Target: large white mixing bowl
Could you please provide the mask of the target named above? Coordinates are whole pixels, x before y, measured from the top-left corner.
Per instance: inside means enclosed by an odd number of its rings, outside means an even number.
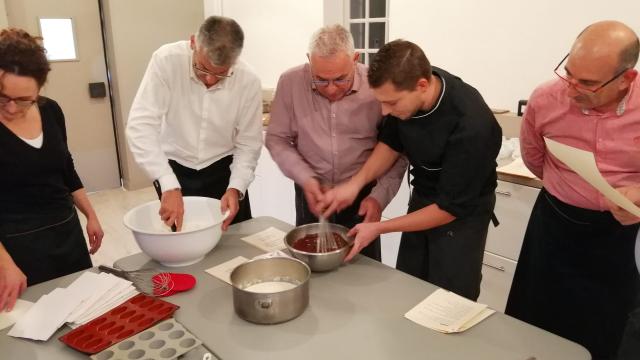
[[[162,222],[159,215],[160,201],[156,200],[138,206],[128,211],[124,217],[124,225],[131,230],[137,243],[144,253],[164,265],[172,267],[191,265],[203,259],[205,255],[215,247],[219,241],[222,234],[221,224],[228,214],[222,214],[220,210],[220,200],[204,197],[184,197],[184,217],[182,231],[173,233],[171,229]]]

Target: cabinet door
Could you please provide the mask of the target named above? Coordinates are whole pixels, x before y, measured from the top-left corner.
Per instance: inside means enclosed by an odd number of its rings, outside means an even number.
[[[293,181],[284,176],[277,165],[271,157],[267,149],[263,147],[261,155],[256,168],[254,181],[250,184],[249,189],[252,213],[253,217],[262,216],[271,216],[291,224],[295,224],[295,194]]]
[[[516,262],[506,258],[487,252],[485,252],[483,261],[482,272],[481,292],[478,301],[480,303],[486,304],[497,311],[504,312],[516,266]]]
[[[495,213],[500,223],[497,228],[490,224],[485,250],[503,257],[517,261],[522,244],[523,238],[533,205],[539,193],[539,189],[535,188],[502,181],[498,181],[498,186],[496,190],[496,202]]]
[[[396,195],[384,210],[382,215],[387,218],[393,218],[404,215],[407,213],[409,198],[410,198],[411,186],[408,184],[407,179],[408,174],[409,173],[405,172],[404,178],[398,191]]]
[[[381,234],[381,251],[382,263],[388,266],[395,268],[402,232],[394,232],[393,233]],[[387,220],[383,216],[382,221]]]

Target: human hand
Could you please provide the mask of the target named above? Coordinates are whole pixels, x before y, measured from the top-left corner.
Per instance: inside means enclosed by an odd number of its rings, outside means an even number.
[[[364,216],[363,222],[366,223],[372,222],[376,222],[380,221],[382,213],[382,209],[378,201],[374,198],[368,195],[360,204],[358,215]]]
[[[233,220],[237,214],[239,210],[239,191],[234,188],[228,188],[221,199],[221,212],[224,214],[228,209],[229,214],[222,224],[222,230],[226,231]]]
[[[327,191],[320,202],[319,206],[323,211],[323,216],[326,218],[330,217],[334,212],[339,211],[351,205],[355,200],[360,190],[358,186],[351,181],[349,181],[335,187],[332,189]]]
[[[5,260],[0,260],[0,312],[4,311],[8,312],[12,310],[18,297],[27,287],[27,279],[23,272],[16,266],[12,259],[9,258]]]
[[[184,209],[183,197],[180,189],[175,189],[171,190],[163,191],[161,198],[161,204],[159,212],[162,221],[168,226],[176,225],[177,231],[181,231],[183,223]]]
[[[380,222],[370,222],[368,223],[361,223],[357,225],[348,232],[347,236],[351,237],[355,237],[353,245],[350,251],[345,258],[343,262],[348,262],[364,248],[377,238],[381,233],[379,229]]]
[[[320,201],[324,195],[324,190],[319,182],[316,178],[312,177],[307,180],[303,185],[303,191],[310,211],[317,217],[319,217],[321,210],[319,206]]]
[[[94,254],[98,251],[101,246],[102,241],[104,233],[99,222],[97,217],[92,217],[87,219],[86,229],[90,246],[89,251],[90,254]]]
[[[613,216],[623,225],[629,225],[634,224],[640,222],[640,218],[630,213],[626,210],[620,207],[614,203],[607,199],[606,200],[608,205]],[[624,196],[630,200],[636,205],[640,205],[640,185],[636,185],[634,186],[629,186],[618,188],[616,189]]]

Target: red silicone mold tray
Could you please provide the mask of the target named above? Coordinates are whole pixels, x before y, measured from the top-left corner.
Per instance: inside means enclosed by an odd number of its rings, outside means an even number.
[[[126,338],[138,333],[171,316],[180,307],[167,302],[144,294],[140,294],[86,324],[71,331],[59,338],[62,342],[79,351],[89,354],[95,354]]]

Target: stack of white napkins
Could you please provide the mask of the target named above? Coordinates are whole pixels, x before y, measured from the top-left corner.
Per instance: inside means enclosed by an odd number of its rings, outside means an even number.
[[[443,333],[455,333],[464,331],[474,326],[495,312],[486,305],[477,303],[469,300],[454,293],[442,289],[438,289],[433,293],[405,314],[406,318],[424,326]]]
[[[45,341],[49,339],[59,327],[66,323],[75,328],[92,320],[138,294],[138,292],[130,282],[110,274],[90,272],[86,271],[67,288],[57,288],[48,294],[44,295],[25,313],[17,321],[7,335]]]

